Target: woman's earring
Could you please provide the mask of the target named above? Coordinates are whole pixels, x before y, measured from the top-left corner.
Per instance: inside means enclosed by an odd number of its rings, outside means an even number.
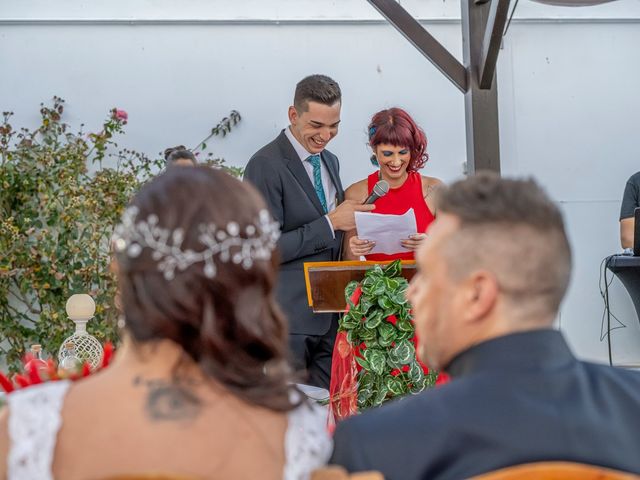
[[[375,154],[374,154],[370,157],[370,161],[373,166],[378,167],[379,167],[379,163]]]

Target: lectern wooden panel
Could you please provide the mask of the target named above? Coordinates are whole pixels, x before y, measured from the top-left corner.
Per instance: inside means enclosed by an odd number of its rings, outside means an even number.
[[[337,312],[344,312],[346,307],[344,292],[346,285],[353,280],[361,281],[368,269],[377,264],[384,266],[385,262],[340,261],[342,262],[309,262],[304,264],[305,278],[309,305],[316,313]],[[402,261],[402,274],[409,282],[415,273],[415,261]]]

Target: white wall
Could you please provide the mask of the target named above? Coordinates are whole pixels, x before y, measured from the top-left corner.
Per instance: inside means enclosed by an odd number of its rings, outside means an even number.
[[[255,150],[273,138],[286,124],[286,113],[296,81],[310,73],[326,73],[340,81],[344,95],[343,124],[330,149],[341,157],[343,182],[347,185],[369,173],[365,128],[372,112],[396,104],[410,111],[427,132],[431,160],[423,172],[450,181],[461,175],[465,152],[463,96],[363,0],[194,0],[190,1],[142,0],[86,1],[0,0],[0,109],[16,111],[15,125],[32,125],[37,121],[38,104],[57,94],[67,100],[67,121],[94,129],[114,105],[129,112],[130,122],[120,144],[153,154],[173,144],[195,145],[232,107],[240,111],[244,119],[233,134],[212,144],[213,151],[235,165],[243,165]],[[639,98],[634,84],[640,73],[640,0],[624,0],[597,7],[574,9],[551,7],[521,0],[502,49],[498,72],[503,172],[535,175],[565,211],[576,262],[571,290],[561,312],[560,322],[577,354],[585,358],[606,361],[606,344],[600,341],[600,324],[603,305],[598,292],[598,267],[603,257],[618,250],[617,217],[625,179],[640,168],[638,125]],[[459,3],[451,0],[401,1],[457,58],[461,58]],[[640,363],[640,326],[626,291],[615,281],[611,291],[613,311],[628,327],[612,333],[616,363]]]

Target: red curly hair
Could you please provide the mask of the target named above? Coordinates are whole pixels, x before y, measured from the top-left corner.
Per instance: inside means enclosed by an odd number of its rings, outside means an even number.
[[[411,158],[406,171],[416,171],[422,168],[428,160],[430,156],[426,153],[427,143],[427,139],[424,131],[420,128],[406,111],[400,108],[395,107],[389,109],[383,110],[377,113],[373,116],[368,128],[369,136],[369,144],[373,150],[379,144],[388,144],[400,147],[407,147],[411,153]]]

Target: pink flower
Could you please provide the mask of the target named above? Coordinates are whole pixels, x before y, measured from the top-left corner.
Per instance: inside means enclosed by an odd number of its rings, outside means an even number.
[[[114,114],[114,118],[118,120],[125,121],[129,120],[128,119],[128,115],[126,111],[124,110],[119,109],[115,109]]]

